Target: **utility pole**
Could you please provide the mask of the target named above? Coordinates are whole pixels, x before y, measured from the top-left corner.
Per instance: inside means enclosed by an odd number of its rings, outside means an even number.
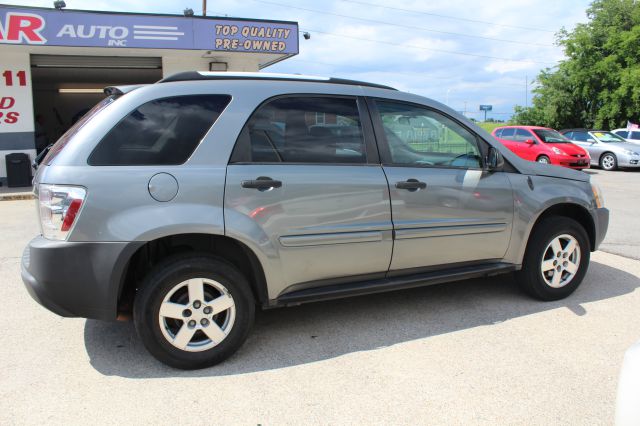
[[[464,114],[463,114],[466,118],[467,110],[467,101],[464,101]]]
[[[525,107],[528,107],[528,77],[529,76],[525,75]]]
[[[207,16],[206,10],[207,8],[207,0],[202,0],[202,16]]]

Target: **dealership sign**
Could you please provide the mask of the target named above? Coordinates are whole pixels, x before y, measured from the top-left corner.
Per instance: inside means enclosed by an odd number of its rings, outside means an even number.
[[[296,23],[267,21],[234,20],[228,19],[149,15],[140,15],[39,9],[31,8],[27,9],[0,7],[0,43],[15,44],[84,47],[143,48],[198,50],[208,50],[294,54],[298,54],[298,28]]]

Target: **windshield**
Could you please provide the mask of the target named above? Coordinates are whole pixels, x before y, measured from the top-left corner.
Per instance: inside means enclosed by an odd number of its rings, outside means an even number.
[[[548,143],[571,143],[571,141],[563,135],[558,132],[554,130],[540,129],[534,129],[533,131],[543,142]]]
[[[623,138],[610,132],[592,132],[592,135],[596,137],[600,142],[608,143],[621,142],[625,142],[627,141]]]
[[[49,149],[43,161],[44,165],[49,165],[54,158],[59,154],[73,136],[94,116],[117,98],[115,95],[106,98],[101,101],[85,114],[54,143]]]

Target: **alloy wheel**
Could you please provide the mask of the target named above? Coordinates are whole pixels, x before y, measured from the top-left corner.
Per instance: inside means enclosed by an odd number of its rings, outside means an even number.
[[[579,243],[574,236],[567,234],[563,234],[554,238],[547,246],[542,257],[542,261],[540,267],[541,272],[546,284],[553,288],[560,288],[565,286],[571,282],[578,271],[580,264],[581,255]]]
[[[163,335],[170,344],[179,349],[190,352],[198,352],[207,350],[216,346],[224,340],[232,329],[236,316],[235,302],[225,287],[215,280],[204,278],[194,278],[182,282],[173,287],[167,294],[161,303],[158,315],[159,324]]]

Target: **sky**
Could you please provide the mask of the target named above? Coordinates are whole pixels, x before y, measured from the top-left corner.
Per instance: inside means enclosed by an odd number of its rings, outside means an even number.
[[[585,22],[589,1],[575,0],[450,0],[444,1],[380,0],[327,0],[321,1],[299,0],[210,0],[206,11],[209,16],[220,16],[297,21],[301,32],[310,32],[311,38],[306,40],[300,36],[300,54],[267,68],[265,72],[301,73],[371,81],[438,100],[473,118],[482,119],[478,105],[487,104],[494,106],[488,117],[508,120],[515,105],[524,105],[531,100],[533,81],[541,69],[555,66],[563,57],[562,49],[555,44],[556,34],[563,27],[570,30],[579,22]],[[90,1],[66,0],[67,8],[115,11],[181,14],[185,8],[192,8],[196,14],[202,14],[202,0],[171,1],[167,0],[146,1],[96,0]],[[52,7],[52,1],[3,1],[7,4]]]

